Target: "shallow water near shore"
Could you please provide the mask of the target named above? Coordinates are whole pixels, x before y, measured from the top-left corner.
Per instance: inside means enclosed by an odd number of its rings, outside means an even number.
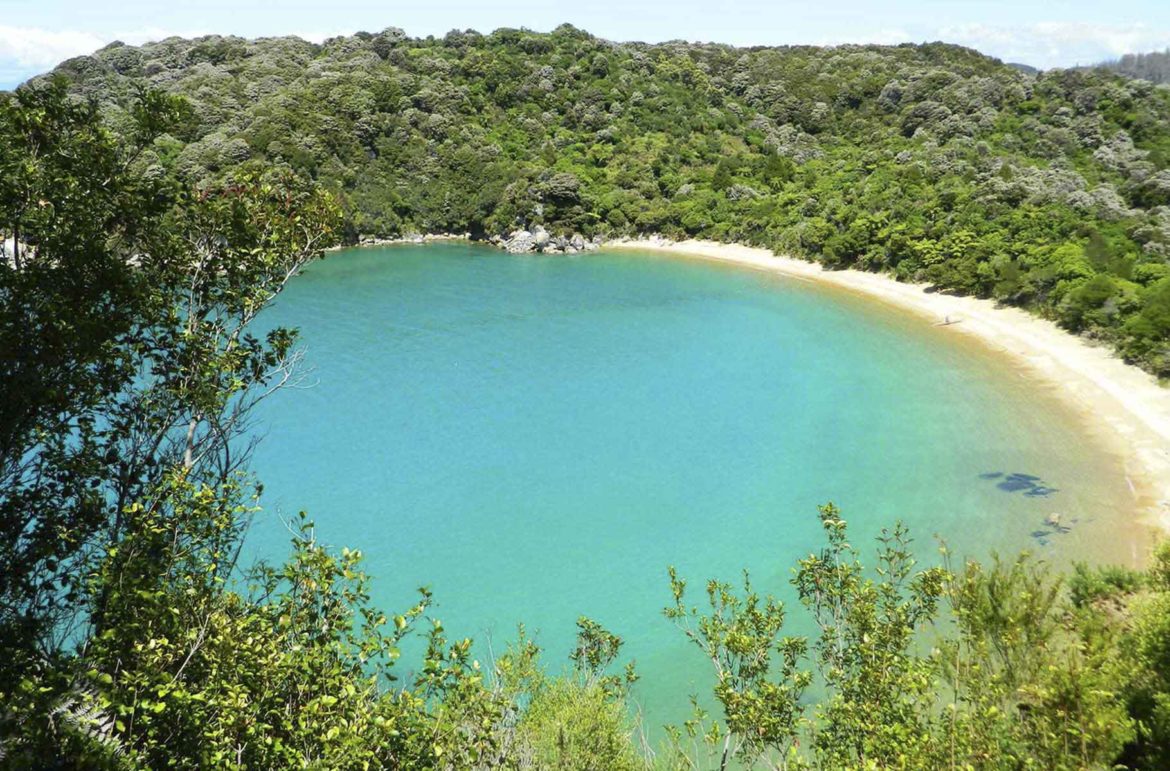
[[[588,615],[622,636],[643,678],[635,690],[648,729],[688,716],[687,694],[707,687],[706,661],[659,612],[670,598],[665,569],[674,564],[699,596],[706,578],[736,580],[747,567],[758,587],[790,601],[794,632],[807,629],[787,582],[794,562],[822,544],[816,506],[832,499],[849,520],[854,545],[865,545],[898,518],[908,523],[924,561],[937,560],[937,534],[961,557],[1030,550],[1061,566],[1079,558],[1133,564],[1142,558],[1150,536],[1137,522],[1122,462],[1091,437],[1090,428],[1045,386],[981,347],[909,314],[791,278],[657,255],[600,252],[577,256],[508,255],[487,247],[460,243],[361,249],[335,253],[294,280],[260,324],[300,327],[311,387],[283,390],[261,405],[256,428],[264,436],[252,464],[265,485],[264,510],[250,532],[245,559],[286,554],[289,533],[281,520],[307,509],[323,542],[363,550],[376,604],[393,613],[410,606],[417,586],[430,585],[450,636],[477,638],[482,659],[503,648],[523,621],[555,670],[567,659],[578,615]],[[1058,512],[1060,528],[1045,522]]]

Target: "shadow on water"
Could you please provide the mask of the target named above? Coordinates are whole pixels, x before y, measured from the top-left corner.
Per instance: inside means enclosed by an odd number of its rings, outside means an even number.
[[[997,489],[1010,493],[1019,493],[1027,497],[1047,498],[1057,493],[1058,489],[1045,484],[1042,478],[1035,475],[1016,472],[991,471],[979,474],[978,477],[983,480],[994,482]],[[1077,523],[1078,519],[1067,520],[1058,512],[1052,512],[1045,517],[1040,527],[1029,534],[1040,546],[1049,546],[1053,537],[1070,533],[1072,525]]]
[[[1021,493],[1028,497],[1047,497],[1058,492],[1058,488],[1051,487],[1045,484],[1041,478],[1037,476],[1018,472],[1014,473],[996,471],[979,474],[979,478],[990,481],[996,481],[996,488],[1011,493]]]
[[[1060,515],[1055,513],[1048,516],[1045,520],[1042,527],[1031,532],[1030,535],[1040,546],[1049,546],[1052,538],[1056,536],[1068,534],[1072,529],[1071,525],[1076,524],[1079,520],[1075,518],[1067,521],[1063,520]]]

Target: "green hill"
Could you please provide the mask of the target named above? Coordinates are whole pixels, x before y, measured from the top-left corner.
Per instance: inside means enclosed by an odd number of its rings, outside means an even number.
[[[466,231],[482,237],[540,224],[553,233],[595,235],[654,233],[746,242],[844,267],[888,271],[901,279],[933,282],[942,290],[993,297],[1055,319],[1070,330],[1113,343],[1126,358],[1166,377],[1170,368],[1170,89],[1100,71],[1057,70],[1031,75],[974,51],[950,45],[739,48],[721,45],[613,43],[564,25],[548,35],[512,29],[412,40],[396,29],[337,38],[318,46],[299,39],[173,38],[135,48],[117,43],[57,67],[77,92],[104,102],[117,123],[138,85],[158,87],[189,98],[195,116],[178,134],[156,141],[152,161],[200,184],[253,160],[288,166],[339,193],[346,212],[346,237]]]

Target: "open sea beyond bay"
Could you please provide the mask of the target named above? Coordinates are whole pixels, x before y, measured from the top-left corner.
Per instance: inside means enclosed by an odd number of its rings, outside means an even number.
[[[1121,460],[1092,439],[1091,428],[1044,384],[952,329],[842,292],[762,272],[664,256],[602,252],[576,256],[509,255],[480,245],[445,244],[360,249],[334,253],[293,280],[259,326],[298,326],[305,351],[306,387],[285,389],[261,404],[254,469],[265,486],[264,509],[251,527],[244,561],[287,555],[290,534],[283,521],[306,509],[322,542],[362,550],[375,604],[392,615],[414,604],[416,586],[430,586],[450,637],[474,637],[481,662],[513,640],[520,621],[545,650],[546,667],[557,672],[567,661],[579,615],[588,615],[624,638],[623,660],[634,659],[642,678],[635,689],[649,733],[689,715],[688,694],[709,689],[709,664],[660,613],[671,598],[665,570],[674,564],[701,605],[708,577],[737,581],[746,567],[758,588],[787,601],[793,633],[810,628],[788,582],[794,562],[823,544],[816,505],[833,500],[849,521],[852,543],[871,555],[874,536],[900,518],[909,526],[923,562],[937,563],[939,536],[960,559],[1029,549],[1057,565],[1087,559],[1133,564],[1142,558],[1149,536],[1138,524]],[[404,676],[420,663],[415,645],[397,666]],[[1061,528],[1044,524],[1057,511]]]

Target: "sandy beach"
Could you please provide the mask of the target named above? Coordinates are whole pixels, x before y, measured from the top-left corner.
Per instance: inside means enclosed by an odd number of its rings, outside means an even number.
[[[768,271],[856,293],[919,314],[927,324],[946,324],[947,331],[972,337],[993,350],[1007,354],[1030,374],[1052,385],[1059,396],[1086,418],[1107,449],[1122,456],[1134,498],[1135,509],[1143,520],[1170,533],[1170,389],[1160,386],[1152,376],[1120,360],[1107,348],[1095,346],[1024,310],[997,306],[994,301],[927,292],[924,285],[900,283],[885,275],[853,270],[827,271],[816,263],[775,255],[766,249],[696,240],[676,242],[658,238],[608,241],[603,248],[662,252],[728,263]]]

